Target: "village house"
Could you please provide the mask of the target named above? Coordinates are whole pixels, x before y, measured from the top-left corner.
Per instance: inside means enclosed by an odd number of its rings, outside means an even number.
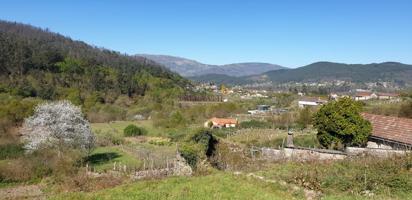
[[[397,99],[399,98],[399,94],[395,93],[378,93],[376,94],[378,99],[381,100],[392,100]]]
[[[299,108],[303,108],[306,107],[322,105],[326,103],[327,103],[327,101],[322,99],[318,97],[305,97],[301,99],[298,102],[298,104]]]
[[[369,91],[358,91],[355,93],[354,100],[357,101],[363,101],[372,99],[376,99],[377,97],[378,96],[374,93]]]
[[[387,116],[370,114],[366,113],[362,113],[362,116],[369,121],[370,121],[373,129],[367,145],[368,148],[395,149],[412,149],[412,119]]]
[[[237,119],[229,118],[217,118],[215,117],[208,120],[204,123],[204,127],[209,128],[232,128],[236,127],[238,123]]]

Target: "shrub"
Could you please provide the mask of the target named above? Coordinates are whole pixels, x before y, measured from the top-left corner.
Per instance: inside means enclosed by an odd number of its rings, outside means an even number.
[[[193,144],[189,144],[183,143],[183,144],[179,146],[179,152],[184,159],[185,157],[186,162],[194,169],[196,168],[197,164],[201,157],[201,153],[200,152],[199,147]]]
[[[208,156],[211,156],[215,150],[215,146],[218,142],[217,140],[210,129],[200,129],[191,137],[191,141],[201,145],[204,153]]]
[[[132,124],[130,125],[129,125],[125,128],[123,132],[124,132],[124,136],[129,137],[144,135],[148,132],[143,128],[139,127],[138,127]]]
[[[343,98],[338,101],[331,102],[321,107],[314,117],[314,127],[316,127],[318,131],[317,137],[322,146],[332,148],[339,148],[342,146],[365,146],[372,129],[370,122],[366,120],[360,115],[361,107],[359,103],[354,101],[349,98]]]

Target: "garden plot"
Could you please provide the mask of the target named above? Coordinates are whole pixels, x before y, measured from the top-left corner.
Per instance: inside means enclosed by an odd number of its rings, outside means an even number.
[[[286,130],[276,129],[241,129],[227,135],[227,139],[233,142],[243,144],[249,146],[278,148],[283,146],[286,142],[287,132]],[[305,129],[305,130],[294,132],[294,143],[296,146],[307,147],[318,147],[319,145],[316,138],[316,134],[315,130],[309,129]]]

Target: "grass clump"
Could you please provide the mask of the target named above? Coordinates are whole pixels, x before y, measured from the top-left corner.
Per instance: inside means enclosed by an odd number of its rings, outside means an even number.
[[[124,136],[129,137],[145,135],[147,134],[147,130],[143,128],[139,127],[138,127],[135,125],[131,124],[129,125],[125,128],[123,132],[124,134]]]

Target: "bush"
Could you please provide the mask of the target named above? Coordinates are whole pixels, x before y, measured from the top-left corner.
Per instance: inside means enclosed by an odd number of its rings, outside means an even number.
[[[208,156],[211,156],[215,150],[215,146],[218,142],[217,140],[210,129],[200,129],[191,137],[191,141],[201,145],[204,153]]]
[[[334,101],[322,106],[316,114],[314,118],[314,126],[318,132],[317,136],[320,144],[324,147],[339,149],[343,146],[365,146],[372,129],[370,122],[364,119],[360,114],[362,106],[357,102],[354,101],[349,98],[343,98],[338,101]]]
[[[144,128],[138,127],[132,124],[130,125],[129,125],[125,128],[123,132],[124,132],[124,136],[129,137],[138,136],[147,134],[147,132]]]
[[[201,159],[201,155],[199,147],[193,144],[187,144],[185,143],[179,146],[179,151],[181,155],[192,168],[192,169],[196,169],[198,161]]]

